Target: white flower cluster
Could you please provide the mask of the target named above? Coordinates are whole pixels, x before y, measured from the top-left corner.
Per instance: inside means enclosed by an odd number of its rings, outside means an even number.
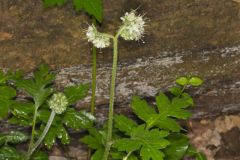
[[[135,10],[134,10],[129,13],[127,11],[124,16],[120,18],[122,20],[123,24],[120,28],[122,30],[120,34],[121,37],[126,40],[140,40],[144,33],[144,29],[145,23],[143,18],[144,17],[140,15],[136,15]]]
[[[68,105],[68,101],[66,96],[62,93],[55,93],[48,102],[50,107],[55,113],[59,114],[63,113],[66,109]]]
[[[95,47],[100,48],[104,48],[109,46],[110,44],[110,38],[105,35],[105,34],[98,32],[95,26],[93,25],[91,26],[89,26],[87,31],[86,34],[87,37],[89,42],[92,42]]]

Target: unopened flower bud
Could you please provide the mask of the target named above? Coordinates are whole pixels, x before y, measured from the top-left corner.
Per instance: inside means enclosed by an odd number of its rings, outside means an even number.
[[[55,113],[59,114],[63,113],[66,109],[68,105],[68,101],[66,96],[62,93],[55,93],[48,102],[50,107]]]

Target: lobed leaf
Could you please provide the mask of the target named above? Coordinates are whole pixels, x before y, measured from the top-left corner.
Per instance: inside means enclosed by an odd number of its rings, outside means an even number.
[[[119,129],[120,131],[124,132],[128,135],[130,135],[131,131],[138,126],[136,122],[130,119],[123,115],[115,115],[114,117],[115,123],[115,127]]]
[[[72,86],[65,88],[64,93],[66,96],[68,100],[70,105],[71,105],[77,102],[77,101],[82,99],[86,97],[87,94],[89,89],[89,85],[83,84],[79,84],[81,85],[73,86]]]
[[[170,145],[166,148],[163,151],[166,157],[165,158],[169,160],[181,160],[183,158],[187,151],[189,147],[189,140],[185,135],[178,133],[174,133],[176,134],[172,134],[169,136],[167,138],[170,143]]]
[[[1,133],[0,136],[0,145],[6,144],[8,143],[17,144],[23,142],[24,142],[29,139],[28,135],[22,132],[16,131],[12,131],[8,133]]]
[[[62,144],[69,144],[70,142],[70,137],[67,132],[65,128],[64,128],[62,124],[57,124],[59,125],[52,125],[47,134],[44,140],[44,144],[46,145],[48,149],[51,149],[55,142],[57,138],[60,139]]]
[[[84,128],[88,128],[92,126],[95,119],[95,117],[91,115],[91,114],[84,111],[79,111],[81,112],[74,110],[76,109],[70,108],[69,108],[64,112],[63,117],[63,122],[66,126],[75,130],[83,129]]]
[[[132,99],[131,104],[131,108],[132,108],[134,113],[141,119],[145,121],[146,121],[154,115],[157,114],[155,110],[153,109],[155,108],[150,107],[146,101],[145,100],[141,100],[139,97],[135,96],[133,96]]]
[[[140,149],[140,153],[141,157],[145,160],[151,160],[149,159],[155,160],[159,160],[163,159],[164,155],[164,154],[159,150],[164,148],[169,145],[169,142],[165,139],[163,138],[170,134],[166,131],[160,131],[157,129],[147,130],[145,129],[145,125],[140,125],[132,130],[130,137],[131,138],[121,138],[116,140],[113,146],[117,148],[120,151],[125,151],[130,152],[135,151]]]

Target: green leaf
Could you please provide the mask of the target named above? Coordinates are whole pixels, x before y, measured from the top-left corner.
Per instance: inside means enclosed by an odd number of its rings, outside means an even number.
[[[24,160],[23,155],[16,150],[15,148],[7,146],[3,146],[5,147],[1,147],[0,150],[0,159],[3,160]]]
[[[103,136],[96,128],[92,128],[92,127],[88,129],[89,133],[89,135],[87,135],[80,140],[85,144],[88,145],[89,148],[94,149],[102,149],[103,147]]]
[[[172,106],[178,108],[187,108],[191,106],[193,106],[193,100],[191,96],[185,93],[180,97],[174,97],[172,100]]]
[[[16,95],[16,90],[10,87],[6,86],[0,86],[0,97],[4,99],[11,99],[15,97]]]
[[[63,115],[63,122],[66,126],[75,130],[83,129],[84,128],[88,128],[92,126],[95,119],[95,117],[91,115],[91,114],[84,111],[79,111],[81,112],[74,110],[76,109],[70,108],[68,108]]]
[[[69,104],[73,104],[77,102],[77,101],[82,99],[86,97],[87,94],[89,89],[89,85],[85,85],[82,84],[75,86],[72,86],[65,88],[64,92],[69,102]]]
[[[0,115],[0,119],[3,118],[5,118],[8,114],[9,108],[12,102],[11,103],[11,99],[15,97],[16,95],[16,90],[10,87],[6,86],[0,86],[0,111],[1,109]]]
[[[0,114],[0,119],[5,118],[8,114],[10,103],[10,101],[5,99],[0,98],[0,111],[1,109]]]
[[[157,121],[155,121],[155,126],[157,126],[157,127],[169,130],[173,132],[179,132],[181,129],[180,125],[176,122],[177,121],[171,118],[166,117],[162,118],[159,118],[159,116]]]
[[[36,106],[38,107],[42,105],[47,98],[52,94],[53,90],[49,85],[52,84],[55,79],[55,74],[50,73],[49,69],[47,66],[43,65],[42,64],[39,68],[34,74],[33,78],[20,80],[16,81],[16,86],[23,90],[27,93],[34,99],[35,105]]]
[[[13,117],[9,119],[9,123],[12,124],[18,125],[21,126],[31,126],[32,122],[31,122],[28,120],[23,118],[19,118]]]
[[[191,116],[191,113],[181,108],[180,106],[172,105],[168,98],[162,93],[160,93],[159,96],[156,97],[156,101],[159,111],[161,117],[173,117],[181,119],[185,119]]]
[[[103,7],[102,0],[73,0],[74,8],[75,6],[76,11],[84,10],[85,11],[90,15],[94,16],[98,21],[98,22],[102,22],[103,16]]]
[[[34,111],[34,104],[30,102],[24,102],[14,101],[12,104],[12,113],[15,117],[20,118],[22,118],[32,120],[32,116]]]
[[[91,158],[91,160],[102,160],[104,152],[104,149],[97,149],[99,150],[95,151]]]
[[[160,93],[156,98],[156,103],[159,110],[159,111],[163,111],[171,107],[171,103],[167,96],[163,93]]]
[[[47,134],[44,140],[44,144],[46,145],[48,149],[51,149],[55,142],[57,138],[60,139],[62,144],[69,144],[70,142],[70,138],[66,130],[62,125],[63,124],[57,124],[59,125],[55,126],[52,125]]]
[[[170,90],[171,93],[176,96],[180,96],[182,93],[182,89],[180,87],[174,86],[175,87],[171,87]]]
[[[104,147],[105,141],[104,136],[105,132],[104,134],[103,132],[96,129],[96,128],[91,127],[87,130],[89,131],[89,135],[87,135],[80,140],[90,148],[96,150],[93,155],[92,154],[91,160],[101,160],[104,152]]]
[[[12,131],[8,133],[1,133],[0,136],[0,145],[6,144],[8,143],[17,144],[23,142],[24,142],[29,139],[28,135],[27,135],[24,133],[17,131]]]
[[[120,151],[125,151],[130,152],[141,149],[140,152],[141,157],[145,160],[150,160],[152,157],[152,160],[162,160],[164,156],[164,154],[159,150],[164,148],[169,145],[169,142],[165,139],[163,138],[168,135],[168,131],[160,131],[157,129],[147,130],[145,129],[145,125],[142,125],[132,130],[130,138],[121,138],[116,140],[113,146],[117,148]]]
[[[170,160],[181,160],[184,156],[187,151],[187,150],[189,146],[189,142],[188,138],[184,135],[182,134],[178,134],[178,133],[176,134],[171,134],[171,135],[167,137],[167,139],[170,143],[170,144],[167,148],[166,147],[163,151],[166,156],[165,159]]]
[[[43,3],[45,7],[49,7],[56,6],[56,5],[59,6],[65,5],[64,4],[68,1],[66,0],[43,0]]]
[[[180,77],[176,79],[176,83],[182,86],[184,86],[188,84],[189,80],[187,77]]]
[[[156,102],[159,112],[159,114],[153,114],[152,116],[145,120],[147,124],[147,127],[150,128],[154,126],[165,129],[168,129],[172,131],[177,132],[180,130],[180,127],[171,117],[182,119],[186,119],[186,118],[190,117],[191,113],[181,108],[181,106],[175,105],[175,102],[174,105],[172,103],[165,94],[161,93],[157,96],[156,97]]]
[[[131,104],[131,108],[132,108],[134,113],[141,119],[145,121],[146,121],[154,115],[156,114],[156,110],[155,112],[154,108],[150,107],[145,100],[141,100],[139,97],[135,96],[133,96],[132,99]]]
[[[5,74],[4,73],[1,69],[0,72],[0,84],[5,84],[7,82],[8,78],[9,77]]]
[[[135,128],[137,127],[137,123],[134,121],[130,119],[123,115],[115,115],[114,117],[115,123],[115,127],[119,129],[120,131],[124,132],[128,135],[130,135],[131,131]]]
[[[191,77],[189,81],[189,84],[193,86],[200,86],[203,82],[203,80],[201,78],[197,77]]]
[[[42,151],[37,151],[39,152],[34,153],[32,156],[31,160],[48,160],[49,159],[47,153],[46,153]]]

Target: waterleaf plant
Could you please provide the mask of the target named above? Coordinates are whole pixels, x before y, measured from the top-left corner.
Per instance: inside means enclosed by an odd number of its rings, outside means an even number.
[[[69,144],[70,140],[70,137],[68,133],[68,128],[77,131],[92,126],[94,119],[92,115],[84,111],[78,111],[72,107],[77,101],[84,98],[88,94],[89,84],[82,84],[75,86],[71,86],[67,87],[61,92],[55,90],[52,85],[55,79],[55,74],[49,71],[49,68],[45,65],[41,65],[38,70],[34,73],[32,77],[26,79],[10,77],[12,83],[13,81],[17,89],[26,93],[25,99],[15,99],[16,95],[15,89],[11,88],[11,92],[2,92],[0,97],[4,97],[11,102],[6,114],[11,113],[8,120],[10,124],[32,127],[32,131],[31,136],[27,136],[24,141],[30,139],[27,155],[23,151],[20,155],[17,151],[15,156],[22,155],[24,159],[36,159],[36,157],[47,157],[43,152],[35,152],[39,145],[43,142],[48,149],[51,149],[57,138],[63,144]],[[2,159],[12,159],[7,156],[16,150],[10,146],[8,146],[9,143],[13,144],[22,143],[24,140],[18,140],[20,136],[20,132],[16,132],[12,131],[12,132],[0,135],[0,146],[2,145],[3,150],[1,152]],[[9,83],[3,81],[5,86]]]
[[[84,11],[89,14],[88,15],[92,17],[92,20],[93,24],[102,23],[103,17],[103,5],[102,0],[73,0],[73,4],[75,9],[78,13],[80,11]],[[95,46],[93,46],[92,51],[92,65],[93,63],[92,70],[92,86],[91,105],[91,114],[95,115],[94,114],[95,110],[95,106],[96,88],[96,81],[97,55],[97,50]],[[69,1],[65,0],[43,0],[43,3],[45,7],[60,6],[61,6],[67,3]]]
[[[99,32],[95,26],[93,25],[89,26],[89,27],[86,33],[89,42],[93,43],[94,46],[98,48],[104,48],[109,46],[110,44],[110,40],[113,40],[113,60],[111,77],[110,92],[109,110],[108,121],[108,129],[106,141],[105,150],[103,157],[103,160],[107,160],[109,155],[110,150],[112,143],[112,137],[113,115],[114,103],[115,89],[116,73],[117,69],[118,49],[118,38],[121,37],[126,40],[140,40],[144,33],[144,29],[145,23],[143,18],[141,15],[137,15],[135,10],[134,10],[129,13],[126,13],[121,19],[123,23],[119,28],[117,32],[114,36],[109,34]]]
[[[132,97],[131,108],[138,119],[131,119],[123,115],[115,115],[114,118],[113,138],[111,142],[112,147],[110,150],[110,159],[139,160],[180,160],[187,156],[195,157],[198,160],[207,158],[201,153],[196,151],[193,146],[190,145],[189,140],[184,133],[182,128],[177,121],[179,119],[188,119],[192,114],[186,109],[193,107],[193,100],[189,94],[184,91],[190,86],[196,86],[188,82],[171,88],[170,91],[171,95],[168,96],[164,93],[160,93],[155,97],[156,101],[156,106],[149,105],[146,101],[136,96]],[[100,160],[104,158],[104,149],[107,147],[105,142],[106,136],[106,129],[98,130],[91,128],[88,135],[81,140],[96,152],[92,155],[92,160]],[[187,78],[201,80],[201,83],[198,83],[199,86],[203,81],[198,77],[189,77]],[[179,78],[175,83],[179,84]],[[187,77],[181,77],[182,79]]]

